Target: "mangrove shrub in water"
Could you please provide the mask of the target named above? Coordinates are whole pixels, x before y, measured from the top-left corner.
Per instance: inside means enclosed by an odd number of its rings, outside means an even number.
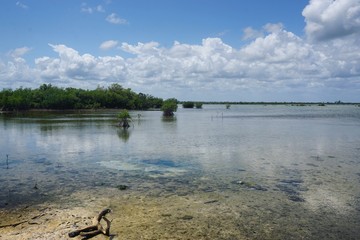
[[[198,102],[197,103],[196,101],[195,106],[197,109],[201,109],[203,104],[204,103]]]
[[[128,111],[128,110],[124,109],[126,110],[123,110],[119,113],[117,117],[118,117],[120,121],[119,122],[119,126],[125,129],[129,128],[130,126],[129,122],[131,121],[131,117]]]
[[[183,108],[194,108],[195,103],[193,102],[187,101],[189,102],[185,102],[182,104]]]
[[[175,113],[177,110],[177,100],[175,98],[171,98],[164,101],[162,106],[161,109],[163,112],[163,116],[168,117],[170,117],[174,115],[174,111]]]
[[[203,104],[202,102],[198,102],[186,101],[188,102],[183,102],[182,104],[183,108],[192,108],[196,107],[197,109],[201,109]]]

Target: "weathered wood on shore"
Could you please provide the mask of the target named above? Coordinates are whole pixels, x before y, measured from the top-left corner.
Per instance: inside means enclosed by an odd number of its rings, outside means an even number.
[[[69,233],[68,236],[71,238],[81,235],[84,239],[89,239],[96,236],[100,234],[103,234],[107,236],[110,236],[110,229],[111,221],[106,218],[106,214],[110,213],[112,211],[108,208],[106,208],[99,213],[98,216],[94,218],[94,225],[83,228]],[[106,226],[105,228],[101,225],[101,221],[102,219],[106,222]]]

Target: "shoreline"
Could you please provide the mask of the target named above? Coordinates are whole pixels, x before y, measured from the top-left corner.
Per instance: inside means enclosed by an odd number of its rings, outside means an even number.
[[[140,192],[135,190],[116,191],[111,188],[93,188],[95,189],[75,192],[67,196],[63,196],[55,202],[49,202],[28,206],[24,205],[13,209],[0,208],[0,238],[9,239],[69,239],[68,233],[92,225],[94,217],[105,208],[109,208],[113,211],[106,216],[111,221],[110,234],[110,239],[125,239],[131,240],[144,239],[239,239],[283,239],[287,238],[298,239],[302,237],[309,239],[334,239],[355,238],[359,232],[356,228],[350,229],[340,222],[348,217],[345,213],[332,213],[333,219],[324,219],[322,212],[316,213],[302,207],[301,203],[292,203],[278,195],[276,192],[246,191],[236,196],[229,195],[229,191],[198,192],[181,194],[161,191]],[[101,234],[93,239],[109,239]]]
[[[100,108],[98,109],[31,109],[25,110],[7,111],[0,111],[0,113],[23,113],[50,112],[58,113],[65,112],[96,112],[119,111],[123,110],[125,109],[115,108]],[[162,111],[159,109],[154,108],[155,109],[140,110],[142,109],[129,110],[132,111]]]
[[[321,107],[332,106],[351,106],[360,107],[360,103],[332,103],[326,102],[328,103],[320,102],[198,102],[207,105],[223,105],[227,104],[236,105],[249,105],[254,106],[252,105],[275,106],[287,106],[296,107],[317,106]],[[81,109],[43,109],[31,108],[33,109],[21,110],[16,110],[8,111],[0,110],[0,114],[7,113],[16,113],[37,112],[85,112],[120,111],[126,108],[99,108],[89,109],[85,108]],[[161,111],[161,108],[151,108],[147,109],[136,109],[126,110],[133,111]],[[179,105],[181,105],[182,101],[179,101]]]

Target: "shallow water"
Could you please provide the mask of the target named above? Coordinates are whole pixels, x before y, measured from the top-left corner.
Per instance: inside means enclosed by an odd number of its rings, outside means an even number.
[[[38,204],[55,201],[68,201],[68,196],[78,191],[108,188],[115,190],[121,185],[129,186],[128,193],[149,197],[148,201],[162,202],[165,209],[169,196],[176,196],[203,202],[208,210],[206,217],[217,216],[217,223],[226,233],[220,239],[240,239],[240,233],[243,239],[320,239],[357,239],[360,233],[360,108],[356,106],[289,106],[233,105],[229,110],[222,105],[204,105],[202,109],[179,109],[174,120],[163,119],[160,111],[132,112],[133,120],[132,125],[126,132],[116,126],[116,111],[43,113],[0,115],[0,208],[8,209],[25,204]],[[196,209],[195,204],[187,206]],[[193,221],[191,216],[185,220]]]

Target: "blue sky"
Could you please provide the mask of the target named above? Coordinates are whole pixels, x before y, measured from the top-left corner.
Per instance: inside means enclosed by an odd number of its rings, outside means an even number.
[[[181,100],[229,101],[343,101],[360,102],[360,0],[274,0],[254,0],[250,1],[228,0],[221,1],[209,0],[95,0],[88,1],[65,0],[5,0],[0,2],[0,88],[37,87],[44,82],[63,87],[79,87],[88,89],[118,83],[137,92],[141,92],[164,98],[175,97]]]

